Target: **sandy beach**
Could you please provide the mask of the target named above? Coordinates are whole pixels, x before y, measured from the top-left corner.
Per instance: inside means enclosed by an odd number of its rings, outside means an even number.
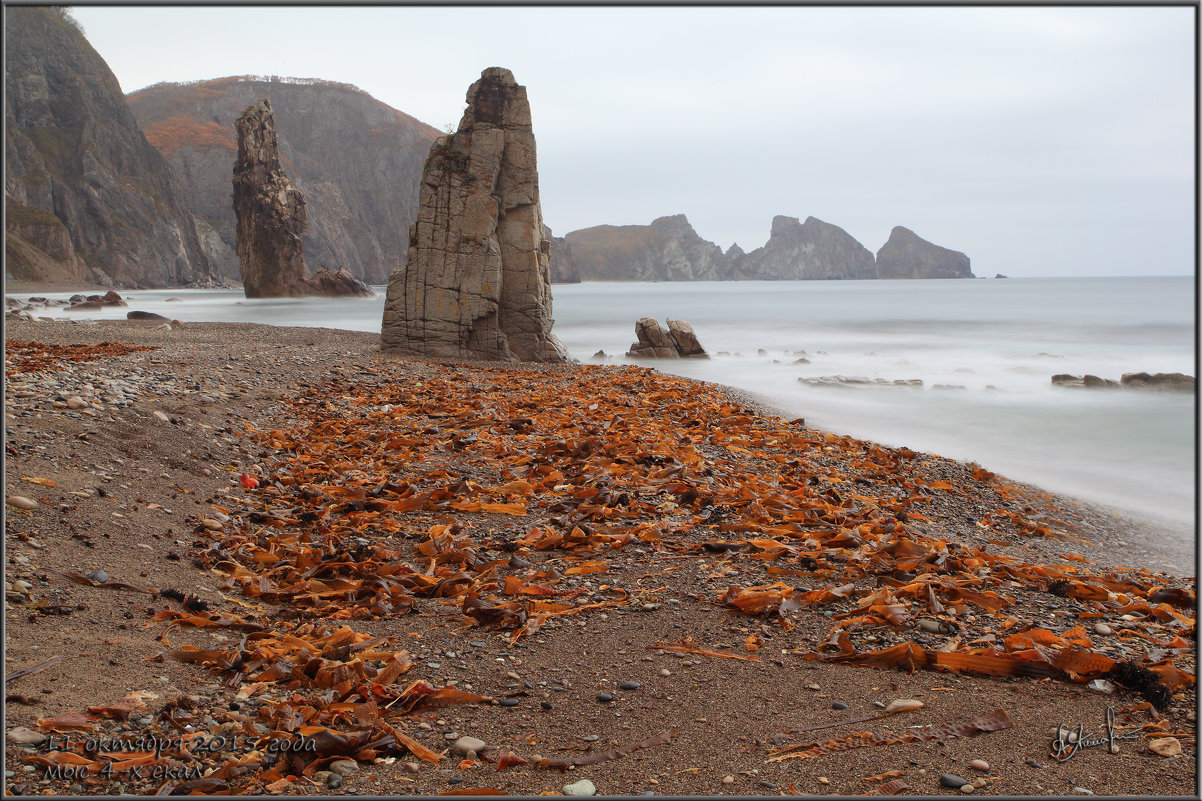
[[[514,366],[416,361],[380,354],[377,334],[247,324],[6,321],[6,789],[10,794],[233,793],[389,795],[595,793],[602,795],[1197,795],[1194,547],[1179,531],[1060,497],[963,463],[811,429],[733,391],[632,366]],[[1052,753],[1058,725],[1081,726],[1080,748],[1063,762]],[[1099,745],[1110,708],[1121,740]],[[150,734],[173,745],[144,747]]]

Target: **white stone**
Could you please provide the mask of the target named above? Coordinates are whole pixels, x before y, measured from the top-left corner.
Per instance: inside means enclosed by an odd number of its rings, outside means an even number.
[[[570,796],[591,796],[596,794],[596,787],[589,779],[582,779],[572,784],[564,785],[562,789],[565,795]]]

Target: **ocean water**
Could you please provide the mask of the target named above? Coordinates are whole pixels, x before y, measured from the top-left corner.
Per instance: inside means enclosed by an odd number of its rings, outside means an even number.
[[[1008,477],[1145,517],[1192,527],[1195,522],[1195,459],[1196,403],[1193,394],[1065,389],[1050,385],[1054,373],[1089,374],[1116,379],[1130,371],[1196,373],[1194,277],[1102,278],[881,281],[594,283],[554,286],[555,332],[576,358],[589,363],[598,349],[606,352],[604,363],[632,363],[622,356],[634,339],[634,321],[645,316],[688,320],[713,358],[706,360],[638,360],[665,372],[726,384],[757,394],[792,417],[804,417],[810,426],[976,463]],[[238,321],[379,331],[384,288],[375,299],[244,299],[240,290],[131,291],[124,294],[130,306],[85,314],[94,319],[123,318],[129,309],[151,310],[182,321]],[[806,385],[797,379],[839,375],[890,380],[921,379],[923,387]],[[67,312],[49,308],[47,316],[66,316]]]

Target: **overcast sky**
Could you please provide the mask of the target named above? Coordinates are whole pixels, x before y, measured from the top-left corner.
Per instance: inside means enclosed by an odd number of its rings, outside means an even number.
[[[507,66],[528,89],[537,143],[544,219],[559,234],[597,224],[645,224],[659,216],[684,213],[701,236],[727,248],[735,241],[748,252],[766,241],[773,216],[816,217],[842,227],[875,253],[898,224],[935,243],[968,253],[975,274],[1012,276],[1185,274],[1194,273],[1195,7],[731,8],[96,7],[74,6],[74,14],[127,93],[159,81],[186,81],[241,74],[273,74],[348,82],[439,129],[460,119],[467,87],[486,66]]]

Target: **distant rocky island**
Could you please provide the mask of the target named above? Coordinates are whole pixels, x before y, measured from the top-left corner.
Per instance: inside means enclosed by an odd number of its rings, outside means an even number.
[[[876,256],[842,228],[810,216],[803,223],[796,217],[778,216],[773,219],[769,239],[762,247],[746,253],[736,244],[726,251],[699,236],[683,214],[654,219],[649,225],[597,226],[567,233],[565,239],[571,250],[573,272],[582,280],[813,280],[931,278],[973,278],[968,255],[927,242],[905,227],[897,226]],[[552,250],[552,266],[554,271],[556,251]]]
[[[6,28],[6,282],[42,287],[95,285],[128,288],[229,285],[240,279],[230,178],[237,152],[236,119],[250,105],[266,97],[272,103],[281,165],[306,200],[305,259],[320,275],[343,273],[368,284],[382,284],[407,257],[410,227],[416,218],[423,165],[440,131],[348,84],[273,76],[236,76],[185,83],[159,83],[124,97],[112,72],[63,10],[40,7],[11,7]],[[747,253],[736,244],[726,251],[697,234],[683,214],[657,218],[648,225],[599,225],[556,236],[546,227],[542,237],[550,243],[550,276],[553,283],[613,280],[677,281],[914,278],[973,278],[967,255],[935,245],[900,225],[875,255],[840,227],[815,218],[774,217],[766,244]]]

